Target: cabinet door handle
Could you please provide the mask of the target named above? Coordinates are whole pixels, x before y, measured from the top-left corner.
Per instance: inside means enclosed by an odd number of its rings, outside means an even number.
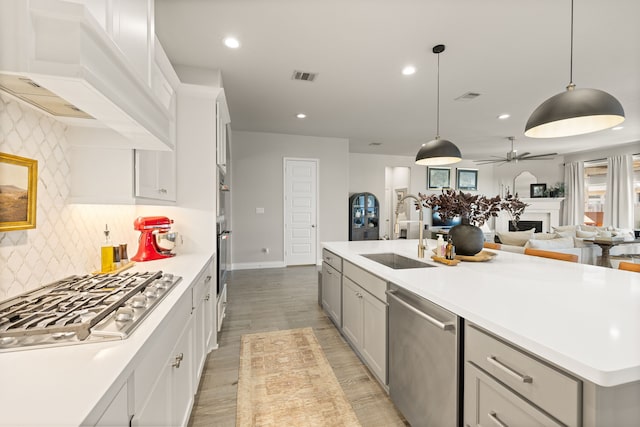
[[[502,427],[509,427],[508,425],[501,421],[498,417],[496,412],[494,411],[490,411],[487,415],[497,426]]]
[[[158,192],[161,194],[166,194],[169,192],[165,189],[163,188],[159,188],[161,189],[158,189]]]
[[[487,362],[488,362],[516,379],[521,382],[526,383],[533,383],[533,378],[527,375],[522,375],[501,362],[495,357],[495,356],[491,355],[486,358]]]
[[[333,275],[332,274],[331,270],[328,269],[326,270],[329,275]]]
[[[181,362],[182,361],[184,356],[183,353],[181,353],[175,357],[174,361],[171,366],[175,368],[180,368]]]
[[[211,281],[212,277],[213,276],[210,275],[206,276],[205,281],[205,283],[207,283]]]
[[[209,301],[210,299],[210,294],[207,294],[204,299],[205,301]]]

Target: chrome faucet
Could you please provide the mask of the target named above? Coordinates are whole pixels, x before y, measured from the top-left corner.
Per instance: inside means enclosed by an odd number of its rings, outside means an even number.
[[[399,235],[400,229],[398,221],[399,213],[399,209],[401,205],[405,199],[410,198],[415,199],[418,204],[419,208],[419,231],[418,254],[418,258],[424,258],[425,252],[426,247],[423,235],[424,231],[423,210],[420,199],[414,195],[408,194],[401,198],[398,202],[395,211],[395,216],[394,233],[397,237]]]

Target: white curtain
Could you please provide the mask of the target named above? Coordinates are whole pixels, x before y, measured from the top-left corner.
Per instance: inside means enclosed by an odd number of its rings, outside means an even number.
[[[608,158],[607,183],[605,201],[603,225],[608,225],[620,228],[633,229],[633,168],[631,155],[623,155]]]
[[[582,161],[578,161],[565,164],[565,175],[564,179],[565,185],[565,195],[563,217],[565,225],[578,225],[584,223],[584,165]]]

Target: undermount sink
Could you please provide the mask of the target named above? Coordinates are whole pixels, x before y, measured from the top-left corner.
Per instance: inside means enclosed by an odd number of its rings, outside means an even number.
[[[423,268],[434,267],[436,266],[422,262],[394,253],[376,253],[374,254],[360,254],[364,257],[384,265],[393,269],[402,269]]]

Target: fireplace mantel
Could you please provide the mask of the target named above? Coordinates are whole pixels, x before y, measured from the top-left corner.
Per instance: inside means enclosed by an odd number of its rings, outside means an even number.
[[[520,198],[520,200],[528,205],[520,219],[530,221],[542,221],[542,228],[543,232],[550,232],[552,228],[560,225],[560,218],[562,211],[562,205],[564,198]],[[495,221],[495,228],[496,232],[508,232],[508,224],[511,219],[507,213],[501,212]]]

